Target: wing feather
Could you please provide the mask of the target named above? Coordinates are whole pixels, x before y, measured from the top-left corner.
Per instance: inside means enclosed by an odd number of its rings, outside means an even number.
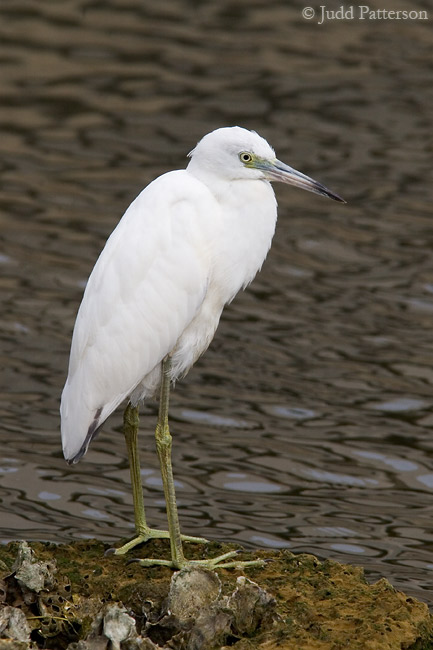
[[[205,297],[211,264],[209,244],[212,236],[212,221],[217,205],[205,186],[184,170],[163,175],[147,187],[130,206],[107,242],[89,278],[75,324],[72,342],[68,376],[63,392],[61,405],[63,450],[67,459],[76,460],[85,453],[90,440],[107,417],[161,361],[173,349],[182,333],[198,312]]]

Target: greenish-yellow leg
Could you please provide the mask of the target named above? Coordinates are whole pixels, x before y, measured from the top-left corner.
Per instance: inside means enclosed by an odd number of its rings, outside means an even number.
[[[114,550],[115,555],[123,555],[136,546],[151,539],[160,538],[169,538],[169,532],[167,531],[150,528],[147,524],[145,514],[138,450],[138,440],[139,412],[138,407],[133,407],[129,402],[124,413],[123,430],[125,437],[129,461],[132,487],[134,510],[136,536],[131,540],[119,548]],[[206,543],[206,539],[197,537],[183,536],[183,539],[188,541]]]
[[[157,450],[160,463],[167,513],[171,552],[171,560],[149,559],[140,560],[139,563],[143,566],[162,565],[177,569],[187,566],[202,566],[209,569],[234,567],[261,566],[265,563],[261,560],[244,562],[235,561],[225,562],[238,554],[238,551],[233,551],[212,559],[204,560],[188,560],[184,557],[182,541],[188,538],[181,535],[176,500],[171,457],[172,438],[169,430],[168,419],[168,414],[170,383],[170,373],[171,359],[167,357],[162,363],[162,377],[158,421],[155,434]]]

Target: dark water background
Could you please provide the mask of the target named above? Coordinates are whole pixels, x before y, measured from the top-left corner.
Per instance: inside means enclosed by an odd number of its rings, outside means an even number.
[[[281,212],[272,250],[256,282],[226,310],[211,348],[172,395],[174,461],[183,531],[256,547],[286,547],[363,565],[372,579],[385,574],[395,586],[432,603],[433,569],[433,255],[432,183],[433,11],[426,3],[407,0],[371,4],[375,8],[429,10],[428,20],[334,20],[322,25],[301,18],[302,2],[270,0],[198,2],[179,0],[48,1],[2,0],[0,6],[0,129],[1,301],[0,460],[1,538],[64,541],[94,536],[111,542],[131,533],[132,507],[120,412],[113,415],[83,462],[68,469],[60,453],[58,403],[66,371],[72,326],[86,279],[110,231],[139,190],[162,171],[185,166],[185,155],[203,134],[219,126],[237,124],[260,131],[276,148],[278,157],[323,182],[348,200],[347,207],[288,187],[276,186]],[[156,407],[148,403],[143,410],[141,444],[148,519],[153,525],[164,526],[165,514],[152,436]]]

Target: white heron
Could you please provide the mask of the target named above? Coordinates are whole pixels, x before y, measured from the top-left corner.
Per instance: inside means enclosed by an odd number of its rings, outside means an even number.
[[[280,181],[343,202],[341,198],[319,183],[278,160],[272,147],[255,132],[238,127],[225,127],[206,134],[189,155],[190,161],[186,169],[165,173],[147,186],[131,204],[109,238],[88,280],[73,332],[68,375],[61,399],[61,429],[64,456],[70,464],[78,462],[105,421],[122,402],[127,399],[123,428],[129,457],[135,517],[136,537],[114,552],[121,555],[140,543],[153,538],[170,538],[171,560],[149,559],[139,561],[145,566],[157,564],[177,568],[196,563],[212,568],[245,565],[232,559],[236,551],[208,560],[188,561],[183,554],[182,540],[202,542],[207,540],[181,535],[176,503],[171,461],[171,436],[168,425],[168,408],[170,383],[185,375],[209,345],[215,333],[224,306],[252,281],[266,257],[276,227],[277,203],[270,181]],[[160,390],[159,412],[155,436],[167,509],[168,531],[151,529],[146,523],[137,443],[139,402],[156,394]]]

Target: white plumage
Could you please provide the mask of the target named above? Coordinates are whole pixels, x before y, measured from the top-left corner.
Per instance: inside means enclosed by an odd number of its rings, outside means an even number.
[[[236,127],[232,129],[221,129],[205,137],[192,153],[187,170],[168,172],[146,187],[130,206],[107,242],[89,278],[74,328],[68,377],[62,396],[61,408],[63,449],[66,460],[76,460],[84,454],[93,433],[128,396],[134,403],[155,393],[160,381],[160,362],[169,353],[173,353],[172,380],[185,374],[212,341],[224,305],[252,280],[263,261],[270,246],[276,223],[276,201],[270,183],[248,178],[250,173],[231,152],[222,149],[229,135],[233,151],[248,149],[262,157],[275,158],[272,148],[256,134]],[[225,173],[229,170],[237,177],[227,194]],[[218,148],[214,156],[209,156],[208,141]]]

